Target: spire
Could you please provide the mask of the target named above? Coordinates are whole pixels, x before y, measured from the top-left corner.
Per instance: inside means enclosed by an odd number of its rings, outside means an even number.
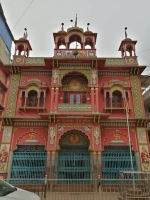
[[[74,27],[77,27],[77,13],[76,16],[75,23]]]
[[[87,31],[89,31],[89,27],[90,23],[87,23]]]
[[[23,37],[23,38],[27,39],[28,35],[27,32],[27,28],[23,29],[25,30]]]
[[[61,30],[64,31],[64,23],[61,23],[62,26]]]
[[[126,33],[127,27],[125,27],[125,39],[127,39],[127,31]]]

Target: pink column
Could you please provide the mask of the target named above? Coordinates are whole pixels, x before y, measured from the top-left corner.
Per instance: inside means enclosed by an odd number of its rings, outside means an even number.
[[[51,98],[50,111],[53,112],[53,108],[54,100],[54,88],[51,88]]]
[[[58,92],[59,88],[56,88],[55,99],[55,110],[57,113],[58,109]]]
[[[95,111],[98,112],[99,112],[99,108],[98,97],[98,88],[95,88],[95,91],[96,95],[95,93],[96,97],[96,107]]]
[[[91,111],[94,112],[94,88],[91,88]]]

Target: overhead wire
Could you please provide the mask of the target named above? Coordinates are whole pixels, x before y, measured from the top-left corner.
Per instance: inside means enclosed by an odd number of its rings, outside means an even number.
[[[16,23],[12,29],[13,31],[15,28],[23,17],[31,5],[34,1],[34,0],[31,1],[31,2],[21,16]]]

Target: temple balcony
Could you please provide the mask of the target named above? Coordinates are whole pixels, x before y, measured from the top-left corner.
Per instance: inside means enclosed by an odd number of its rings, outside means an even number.
[[[112,112],[110,113],[115,112],[117,111],[118,113],[118,111],[121,112],[126,112],[126,107],[105,107],[104,110],[104,112]],[[131,108],[128,108],[129,113],[131,110]]]
[[[79,58],[84,57],[82,58],[86,57],[90,57],[93,58],[91,57],[96,57],[96,50],[94,49],[55,49],[54,52],[54,56],[57,57],[61,57],[59,58],[64,57],[70,57],[68,58],[74,57],[72,58],[77,57]]]
[[[46,108],[44,107],[30,107],[26,106],[23,106],[19,107],[19,110],[24,112],[31,111],[36,111],[42,113],[40,112],[45,112],[46,110]]]
[[[91,105],[89,104],[68,104],[64,103],[66,104],[58,104],[58,111],[89,111],[87,112],[91,111]]]

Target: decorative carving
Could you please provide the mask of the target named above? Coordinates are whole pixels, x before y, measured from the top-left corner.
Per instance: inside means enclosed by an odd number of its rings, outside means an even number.
[[[69,140],[70,138],[70,142],[73,144],[77,144],[79,142],[79,138],[77,134],[73,133],[75,134],[71,134]]]
[[[91,111],[91,105],[89,104],[58,104],[58,110],[61,111]]]
[[[90,69],[85,69],[87,70],[83,69],[79,69],[78,71],[75,67],[75,71],[70,69],[63,69],[65,70],[61,69],[60,70],[60,83],[59,84],[61,85],[62,78],[67,74],[73,72],[81,74],[83,74],[87,77],[88,81],[89,84],[90,82]]]
[[[95,127],[94,130],[95,144],[98,145],[99,145],[99,140],[100,132],[98,127]]]
[[[61,134],[68,131],[75,129],[78,131],[80,131],[84,132],[88,134],[91,134],[91,125],[87,124],[88,125],[58,125],[58,134]]]
[[[127,127],[127,123],[125,122],[102,122],[100,123],[101,127]],[[130,122],[129,125],[131,127],[136,127],[135,123]]]
[[[12,74],[12,77],[10,86],[10,90],[8,102],[8,108],[7,106],[6,116],[7,116],[11,117],[15,115],[16,104],[18,89],[20,75],[18,74]]]
[[[129,72],[109,72],[111,71],[107,72],[100,71],[99,70],[98,75],[104,75],[111,76],[116,75],[114,76],[119,75],[120,76],[121,75],[122,76],[129,75]]]
[[[25,70],[21,71],[21,74],[28,75],[50,75],[51,77],[52,73],[51,71],[45,71],[41,70],[37,71],[39,70],[33,71],[35,70],[30,69],[30,72],[29,70]]]
[[[35,139],[35,132],[30,132],[29,135],[29,140],[31,140]]]
[[[140,143],[147,144],[146,136],[146,132],[145,128],[137,128],[138,138],[138,142]]]
[[[30,127],[37,126],[42,126],[43,128],[43,126],[47,127],[48,126],[48,122],[42,122],[38,121],[40,122],[35,121],[31,122],[33,121],[15,121],[14,124],[14,126],[32,126]]]
[[[55,132],[55,128],[54,127],[50,127],[49,131],[50,143],[52,146],[54,143],[54,138],[56,133]]]
[[[69,144],[74,145],[82,145],[89,146],[89,140],[87,136],[82,132],[77,130],[71,130],[67,132],[63,135],[62,136],[60,140],[60,145],[71,145]]]
[[[10,143],[11,139],[12,130],[12,126],[4,126],[2,139],[2,143]]]
[[[92,70],[92,84],[97,84],[97,74],[96,70]]]
[[[7,162],[8,156],[8,149],[7,145],[3,144],[1,147],[0,156],[0,163],[2,163]]]
[[[53,83],[56,84],[57,82],[58,75],[58,71],[57,70],[53,70]]]
[[[44,58],[40,58],[36,57],[38,58],[29,57],[25,59],[25,64],[29,64],[33,65],[34,63],[34,65],[39,64],[45,64]]]
[[[133,98],[133,102],[135,114],[135,118],[142,118],[144,117],[142,107],[141,92],[141,91],[138,81],[138,76],[134,76],[134,75],[130,77],[131,81],[132,91]]]
[[[105,64],[106,65],[125,65],[126,64],[124,59],[122,58],[107,58]]]
[[[150,171],[150,160],[148,152],[148,146],[146,145],[142,145],[138,146],[140,147],[140,154],[142,167],[142,171]]]

